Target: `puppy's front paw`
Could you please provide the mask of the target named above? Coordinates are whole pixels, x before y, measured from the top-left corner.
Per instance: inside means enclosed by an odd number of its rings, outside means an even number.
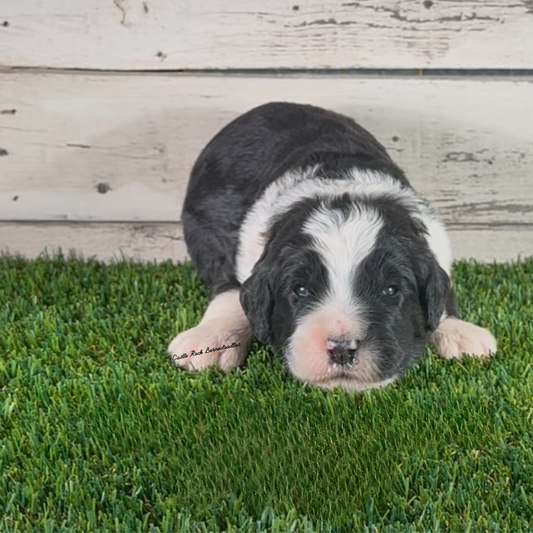
[[[241,365],[245,360],[248,348],[248,341],[237,335],[221,331],[217,328],[201,324],[176,336],[169,345],[168,350],[174,363],[189,370],[202,370],[217,365],[222,369],[227,371]],[[235,344],[238,346],[231,347]]]
[[[488,330],[456,318],[449,317],[443,320],[437,329],[431,336],[431,342],[440,355],[445,358],[462,358],[464,354],[479,357],[488,357],[496,353],[497,347],[495,338]]]

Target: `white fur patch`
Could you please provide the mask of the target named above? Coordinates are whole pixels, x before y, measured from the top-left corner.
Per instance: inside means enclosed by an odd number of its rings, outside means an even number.
[[[492,334],[487,330],[468,322],[455,318],[451,317],[443,320],[440,324],[436,331],[432,333],[431,340],[432,344],[440,355],[445,358],[462,358],[464,354],[477,357],[488,357],[496,353],[497,349],[496,341]]]
[[[252,332],[239,300],[239,290],[231,290],[216,296],[210,303],[199,325],[177,335],[169,345],[168,351],[176,365],[192,370],[200,370],[217,365],[224,370],[230,370],[243,364],[249,351],[252,338]],[[234,343],[239,344],[239,346],[213,351],[213,349],[231,345]],[[181,357],[184,353],[188,357]]]
[[[450,276],[452,265],[452,250],[448,235],[444,226],[438,219],[436,214],[432,207],[424,199],[424,203],[419,206],[419,213],[418,217],[424,224],[428,231],[427,241],[430,249],[436,257],[438,263],[445,272]]]
[[[434,211],[426,200],[422,199],[413,189],[402,188],[400,183],[388,175],[378,172],[354,168],[344,173],[344,177],[339,179],[320,178],[320,164],[310,167],[288,172],[267,187],[259,199],[246,215],[240,230],[239,243],[236,259],[236,277],[241,284],[250,276],[253,268],[264,250],[266,233],[274,217],[286,212],[299,201],[309,198],[333,198],[347,193],[355,198],[374,198],[385,194],[389,194],[400,200],[406,205],[413,207],[419,218],[427,227],[429,232],[428,244],[443,269],[449,274],[451,267],[452,257],[450,244],[444,227],[439,221]]]
[[[342,212],[325,208],[320,209],[309,218],[304,225],[303,232],[312,237],[314,247],[320,256],[328,272],[330,284],[330,292],[324,304],[330,307],[332,311],[352,316],[356,310],[357,306],[353,299],[353,280],[355,271],[360,263],[371,253],[375,245],[378,234],[384,223],[376,210],[369,208],[364,208],[360,210],[352,210],[347,219],[343,219]]]

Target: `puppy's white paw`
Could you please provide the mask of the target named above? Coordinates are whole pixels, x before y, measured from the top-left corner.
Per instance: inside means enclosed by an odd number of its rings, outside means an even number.
[[[195,327],[177,335],[169,345],[168,350],[174,363],[189,370],[203,370],[209,367],[218,365],[222,369],[227,371],[241,365],[246,358],[249,341],[238,335],[222,331],[214,325],[201,324]],[[229,348],[232,344],[239,344],[238,346]]]
[[[437,329],[431,336],[431,342],[440,355],[445,358],[462,358],[464,354],[477,357],[488,357],[496,353],[497,347],[496,341],[493,335],[487,330],[471,323],[466,322],[459,319],[450,317],[443,320]]]

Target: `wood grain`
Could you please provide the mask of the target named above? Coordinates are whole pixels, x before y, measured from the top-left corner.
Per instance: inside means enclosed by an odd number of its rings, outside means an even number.
[[[70,1],[66,0],[3,0],[0,4],[0,66],[124,70],[237,69],[416,68],[533,69],[533,3],[529,0],[401,0],[302,0],[103,0]]]
[[[43,253],[54,254],[60,249],[65,253],[73,252],[85,258],[93,257],[107,262],[123,258],[129,258],[140,261],[161,261],[166,260],[181,261],[188,258],[179,223],[74,223],[70,222],[54,223],[46,222],[24,223],[12,223],[0,222],[0,253],[18,254],[32,259]],[[494,227],[479,226],[467,227],[454,225],[448,228],[454,252],[454,259],[464,259],[475,258],[480,261],[507,261],[533,255],[533,227],[498,226]]]
[[[337,76],[277,77],[157,75],[136,74],[118,75],[109,74],[5,73],[0,75],[0,220],[161,221],[178,221],[190,168],[202,148],[219,129],[242,112],[267,101],[284,100],[313,103],[350,115],[375,134],[405,171],[414,185],[435,204],[445,222],[463,224],[514,225],[533,224],[533,84],[532,80],[394,78]]]
[[[89,258],[93,257],[107,262],[124,258],[140,261],[160,261],[170,259],[178,262],[187,258],[187,251],[182,237],[181,224],[177,223],[51,223],[47,222],[25,223],[0,223],[0,253],[11,255],[21,255],[28,258],[35,258],[42,254],[52,255],[61,250],[65,254],[74,253],[80,257]]]

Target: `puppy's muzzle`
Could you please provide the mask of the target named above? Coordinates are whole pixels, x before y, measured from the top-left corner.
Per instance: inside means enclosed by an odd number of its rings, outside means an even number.
[[[356,363],[359,356],[358,351],[361,341],[354,339],[342,339],[328,338],[326,345],[328,355],[330,364],[351,367]]]

